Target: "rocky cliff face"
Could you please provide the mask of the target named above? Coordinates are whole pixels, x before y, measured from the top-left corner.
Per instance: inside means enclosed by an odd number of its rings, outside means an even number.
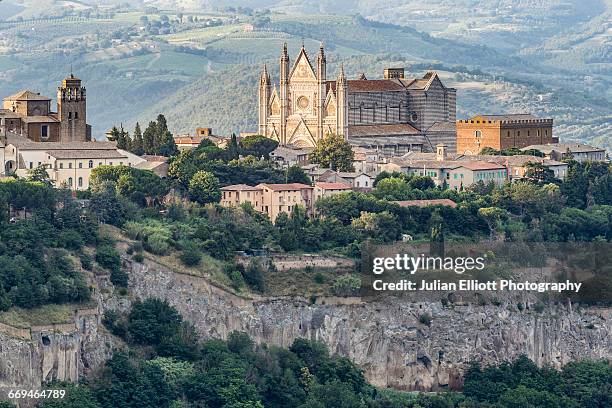
[[[13,389],[40,390],[44,388],[43,384],[53,381],[77,382],[82,375],[92,368],[99,367],[112,354],[112,337],[100,331],[100,315],[97,309],[86,309],[74,311],[74,323],[32,327],[28,329],[15,329],[4,325],[0,325],[0,388],[7,390]],[[21,407],[33,406],[34,400],[15,401]]]
[[[612,358],[612,328],[609,309],[588,308],[579,312],[566,305],[551,306],[542,312],[510,310],[507,305],[452,304],[444,308],[441,302],[410,302],[394,299],[373,303],[327,301],[323,304],[312,304],[303,299],[253,299],[237,296],[215,286],[201,278],[174,273],[157,264],[148,261],[144,264],[131,264],[130,288],[136,296],[165,298],[206,337],[225,338],[233,329],[247,332],[257,341],[287,347],[297,336],[326,342],[331,351],[349,357],[363,368],[368,379],[375,385],[406,390],[435,390],[460,387],[462,376],[470,361],[476,359],[484,364],[499,363],[525,354],[540,365],[548,364],[558,368],[571,361],[586,358]],[[433,317],[429,326],[418,321],[425,312]]]
[[[570,361],[585,358],[612,358],[612,329],[609,309],[590,308],[577,311],[566,305],[551,306],[540,313],[528,311],[509,311],[508,305],[479,305],[455,302],[444,307],[441,302],[409,302],[399,299],[389,299],[373,303],[363,303],[356,299],[321,299],[314,305],[304,299],[274,298],[254,298],[238,296],[214,285],[205,279],[173,272],[148,260],[143,264],[126,261],[124,266],[130,271],[130,290],[134,296],[166,298],[205,337],[224,338],[233,330],[248,332],[256,341],[287,347],[298,337],[320,340],[326,343],[332,352],[349,357],[364,369],[368,379],[375,385],[406,390],[435,390],[460,387],[463,374],[470,360],[477,359],[485,364],[498,363],[525,354],[538,363],[559,367]],[[0,387],[40,388],[42,383],[53,380],[74,381],[90,370],[100,366],[110,355],[116,341],[101,328],[99,311],[109,308],[127,310],[130,302],[127,298],[115,296],[103,280],[98,283],[99,309],[75,311],[74,323],[66,325],[44,326],[23,330],[0,326]],[[420,316],[426,312],[433,317],[430,326],[420,323]]]

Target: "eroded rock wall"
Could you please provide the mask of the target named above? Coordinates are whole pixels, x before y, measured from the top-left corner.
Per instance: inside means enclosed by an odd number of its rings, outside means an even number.
[[[476,359],[488,364],[511,360],[524,353],[540,365],[548,364],[558,368],[571,361],[586,358],[612,358],[612,329],[609,309],[588,308],[578,312],[568,305],[550,306],[542,312],[510,310],[509,305],[480,305],[464,303],[443,307],[441,302],[409,302],[394,298],[374,303],[334,304],[312,304],[304,299],[252,299],[235,295],[213,285],[203,278],[174,273],[158,264],[148,261],[144,264],[131,264],[130,289],[135,296],[165,298],[206,337],[225,338],[233,330],[246,331],[257,341],[287,347],[297,336],[326,342],[331,351],[349,357],[364,369],[368,379],[375,385],[408,390],[434,390],[460,387],[462,376],[470,361]],[[420,323],[419,317],[426,312],[432,316],[431,326]]]

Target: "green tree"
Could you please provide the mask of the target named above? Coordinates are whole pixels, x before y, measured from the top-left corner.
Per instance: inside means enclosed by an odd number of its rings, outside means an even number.
[[[483,207],[478,210],[478,214],[485,219],[489,228],[490,234],[490,239],[493,240],[495,234],[501,227],[501,223],[506,220],[507,220],[509,215],[507,211],[501,208],[495,207]]]
[[[236,160],[239,158],[240,154],[239,148],[237,140],[235,133],[232,133],[232,134],[226,148],[227,156],[227,160]]]
[[[130,145],[130,151],[135,154],[140,156],[144,154],[143,136],[142,133],[141,128],[138,122],[137,122],[134,129],[132,142]]]
[[[274,140],[261,135],[253,135],[242,138],[240,142],[240,146],[241,154],[245,156],[251,155],[257,158],[263,157],[264,159],[268,160],[271,152],[275,150],[278,146],[278,142]]]
[[[310,155],[310,162],[319,164],[324,167],[328,167],[333,170],[346,172],[354,170],[353,166],[354,154],[351,145],[345,140],[343,136],[331,133],[327,133],[318,143],[315,149]]]
[[[219,180],[215,177],[213,173],[201,170],[201,171],[196,172],[189,182],[189,195],[191,199],[201,204],[213,203],[220,201],[221,193],[219,185]]]
[[[309,176],[305,172],[302,168],[297,165],[291,165],[286,171],[286,183],[299,183],[309,185],[311,184],[311,180]]]
[[[117,144],[117,148],[120,149],[125,150],[129,150],[130,148],[130,144],[131,140],[129,134],[124,129],[122,125],[121,124],[121,128],[118,133],[116,138]]]
[[[155,121],[151,121],[145,130],[143,134],[143,149],[145,154],[151,155],[155,155],[157,151],[157,142],[156,138],[157,132],[157,125]]]
[[[558,181],[554,175],[554,172],[549,168],[541,163],[537,162],[530,162],[526,164],[525,179],[528,181],[541,185],[546,184],[557,183]]]
[[[49,186],[53,186],[53,182],[50,177],[47,171],[47,164],[41,164],[36,167],[32,169],[28,170],[28,174],[27,179],[28,181],[39,182]]]

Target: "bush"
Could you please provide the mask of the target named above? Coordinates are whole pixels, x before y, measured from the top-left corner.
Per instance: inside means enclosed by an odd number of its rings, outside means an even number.
[[[105,311],[103,317],[102,322],[107,329],[113,334],[119,337],[124,337],[127,332],[126,321],[122,319],[120,314],[117,311],[108,309],[110,310]]]
[[[191,243],[186,245],[180,255],[180,259],[183,264],[187,266],[195,266],[200,263],[202,258],[202,254],[196,244],[191,244]]]
[[[127,273],[124,272],[120,269],[116,270],[112,270],[110,275],[110,279],[113,284],[124,288],[128,286],[128,282],[129,278]]]
[[[432,321],[432,317],[431,315],[427,313],[424,313],[419,316],[419,322],[427,326],[430,326]]]
[[[96,252],[95,259],[98,264],[104,268],[112,272],[115,271],[119,271],[121,268],[121,260],[119,254],[112,244],[103,244],[97,247]]]
[[[252,260],[247,267],[244,273],[244,279],[251,289],[263,293],[265,289],[265,280],[260,262]]]
[[[320,272],[317,272],[314,277],[313,279],[315,283],[319,284],[323,284],[326,282],[326,278],[324,274]]]
[[[351,296],[356,296],[360,290],[361,284],[361,280],[358,276],[348,275],[343,275],[337,278],[332,286],[331,290],[334,295],[346,297]]]
[[[79,255],[82,268],[86,270],[91,271],[93,266],[93,260],[91,256],[87,253],[82,251]]]
[[[142,253],[141,252],[137,252],[139,253],[134,254],[133,259],[135,262],[142,263],[144,261],[144,257]]]
[[[58,238],[58,244],[59,246],[67,249],[76,250],[80,249],[84,244],[84,240],[79,232],[73,229],[68,229],[59,233]]]
[[[182,322],[182,318],[178,312],[164,300],[156,299],[147,299],[144,301],[135,301],[128,318],[128,330],[131,341],[137,344],[148,345],[157,345],[161,343],[163,338],[169,338],[177,334]]]
[[[147,250],[152,253],[158,255],[165,255],[169,249],[169,245],[167,237],[159,233],[154,233],[148,237],[146,243]]]

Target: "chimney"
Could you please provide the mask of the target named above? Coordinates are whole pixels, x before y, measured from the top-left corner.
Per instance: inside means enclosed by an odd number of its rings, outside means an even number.
[[[384,71],[384,79],[404,79],[404,68],[385,68]]]
[[[446,160],[447,156],[446,151],[446,147],[448,147],[444,144],[437,144],[436,147],[436,160],[438,161],[442,161]]]

